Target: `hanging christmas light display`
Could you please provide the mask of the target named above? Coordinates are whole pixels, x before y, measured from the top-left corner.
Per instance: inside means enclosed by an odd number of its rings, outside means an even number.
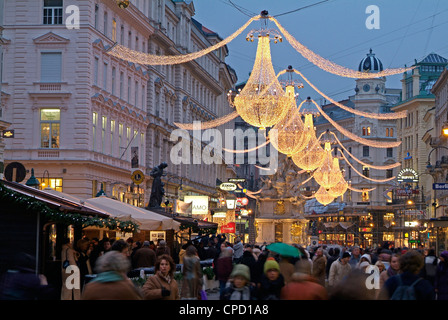
[[[285,154],[289,157],[303,150],[307,144],[309,139],[309,135],[302,120],[295,103],[295,97],[294,86],[288,85],[286,88],[286,94],[290,97],[292,102],[291,107],[286,116],[269,131],[269,135],[272,145],[281,153]]]
[[[272,65],[270,49],[270,33],[263,29],[259,32],[258,41],[258,45],[254,65],[250,76],[245,86],[235,97],[233,101],[229,100],[230,103],[235,106],[238,113],[244,121],[263,130],[276,124],[283,118],[289,110],[292,103],[292,98],[288,95],[286,95],[281,85],[277,79]]]

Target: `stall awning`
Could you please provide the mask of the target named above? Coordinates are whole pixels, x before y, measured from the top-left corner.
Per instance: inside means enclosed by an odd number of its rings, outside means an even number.
[[[51,193],[46,191],[40,190],[24,185],[14,182],[3,180],[2,182],[4,186],[13,191],[35,199],[40,201],[46,204],[52,208],[57,208],[61,211],[86,215],[90,215],[95,216],[102,218],[108,218],[110,214],[98,208],[93,208],[85,205],[78,201],[78,202],[73,199],[69,199],[68,197],[64,197],[55,193]]]
[[[85,203],[94,207],[99,208],[114,217],[122,219],[130,219],[138,224],[140,230],[178,230],[180,223],[173,220],[175,219],[160,214],[113,199],[101,195],[100,197],[92,198],[85,200]]]

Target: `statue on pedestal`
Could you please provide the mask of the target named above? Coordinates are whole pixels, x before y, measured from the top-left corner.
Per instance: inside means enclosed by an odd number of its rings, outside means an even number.
[[[166,162],[162,162],[161,164],[153,168],[153,169],[150,174],[150,176],[154,178],[152,185],[151,193],[149,202],[148,207],[151,208],[160,208],[165,192],[164,188],[164,184],[161,179],[161,177],[166,175],[167,174],[162,171],[168,166]]]

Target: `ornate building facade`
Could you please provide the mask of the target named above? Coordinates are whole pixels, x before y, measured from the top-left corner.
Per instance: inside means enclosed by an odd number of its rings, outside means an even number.
[[[101,188],[110,196],[135,205],[145,206],[149,198],[151,180],[149,173],[153,167],[164,161],[168,162],[167,196],[172,198],[178,195],[178,189],[211,196],[216,193],[216,179],[234,175],[233,168],[224,163],[220,165],[175,165],[170,162],[170,133],[175,129],[174,122],[187,122],[212,119],[228,113],[226,94],[236,81],[236,74],[225,62],[226,48],[195,61],[181,65],[148,67],[127,62],[107,54],[107,50],[115,43],[146,53],[163,54],[180,54],[199,50],[221,40],[219,35],[209,30],[193,19],[195,5],[181,1],[132,1],[127,9],[120,9],[113,0],[54,1],[6,0],[3,25],[3,60],[5,61],[2,80],[3,119],[11,123],[11,129],[15,129],[15,138],[6,141],[5,164],[15,161],[23,163],[28,171],[27,180],[32,168],[40,181],[53,188],[85,199],[95,196]],[[80,21],[79,29],[70,29],[66,23],[66,9],[70,5],[78,6]],[[146,174],[144,182],[138,186],[132,182],[131,177],[134,170],[140,170]]]

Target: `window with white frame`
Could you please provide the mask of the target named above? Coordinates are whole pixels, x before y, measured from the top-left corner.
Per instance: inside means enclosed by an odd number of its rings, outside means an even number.
[[[95,151],[96,145],[96,131],[98,119],[98,114],[95,112],[93,112],[92,117],[92,150]]]
[[[98,29],[98,23],[99,5],[97,4],[95,4],[94,19],[94,25],[95,29]]]
[[[62,52],[41,52],[41,82],[61,82],[62,74]]]
[[[117,24],[115,18],[113,18],[112,21],[112,41],[116,42],[117,36]]]
[[[119,97],[121,99],[123,99],[123,90],[124,82],[123,84],[124,80],[124,74],[122,71],[120,74],[120,82]]]
[[[108,14],[106,10],[104,13],[104,18],[103,22],[104,22],[103,29],[103,33],[106,37],[108,33]]]
[[[118,149],[120,157],[121,157],[121,152],[123,133],[123,124],[120,123],[119,126],[119,136],[118,147],[119,147]]]
[[[43,13],[43,24],[46,25],[62,25],[63,23],[63,0],[44,0]]]
[[[130,103],[131,91],[131,77],[128,77],[127,90],[127,102]]]
[[[106,116],[102,116],[102,132],[101,136],[102,142],[102,152],[104,155],[105,151],[105,144],[106,134],[107,122],[107,118]]]
[[[138,103],[138,87],[139,89],[138,81],[135,81],[134,94],[135,95],[134,98],[134,104],[137,108],[139,106]]]
[[[112,95],[115,95],[116,79],[116,68],[114,67],[112,67],[112,87],[111,91]]]
[[[40,109],[40,121],[41,141],[40,146],[41,148],[58,149],[60,146],[60,109]]]
[[[115,139],[114,140],[115,134],[115,120],[111,120],[110,123],[110,153],[111,157],[113,154],[113,150]]]
[[[144,166],[144,162],[142,163],[143,159],[144,160],[145,152],[144,154],[145,140],[145,133],[141,133],[140,136],[140,163],[143,164]]]
[[[106,92],[107,90],[107,83],[108,71],[107,73],[108,69],[108,65],[105,61],[103,68],[103,88]]]
[[[95,57],[94,62],[94,85],[98,85],[98,80],[99,64],[99,58],[97,57]]]

